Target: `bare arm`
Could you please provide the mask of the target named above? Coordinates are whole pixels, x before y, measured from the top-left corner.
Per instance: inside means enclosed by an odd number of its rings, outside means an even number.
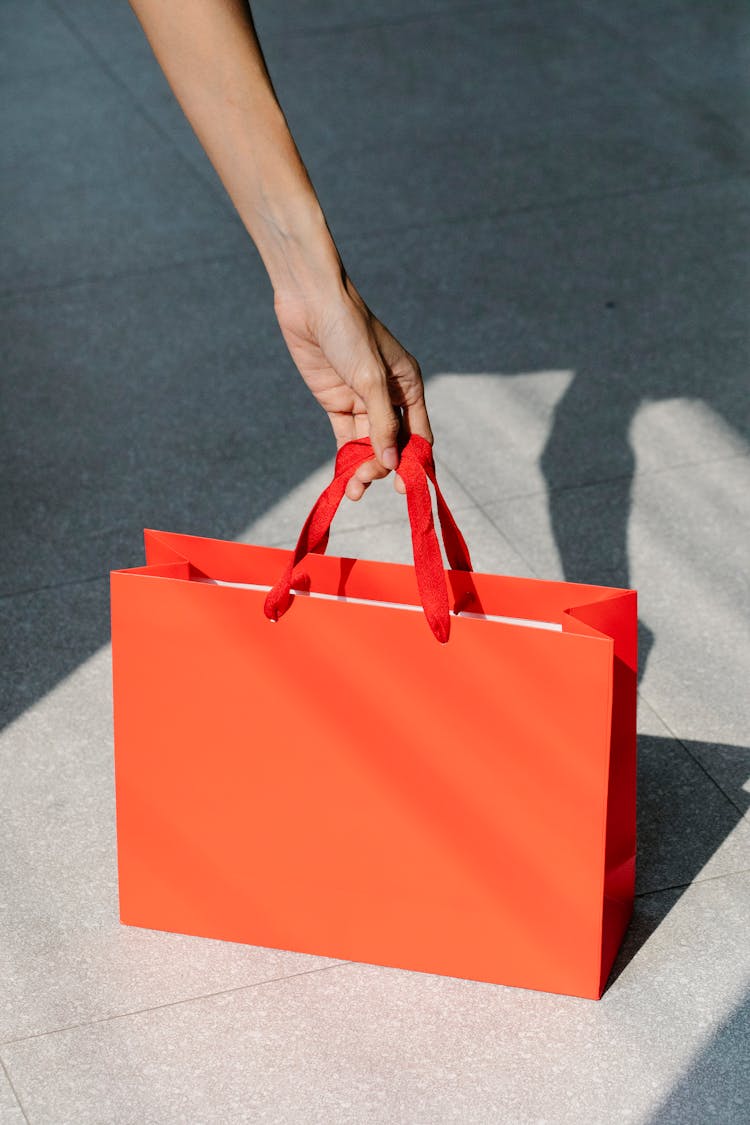
[[[233,202],[264,263],[273,287],[275,311],[288,348],[307,385],[329,415],[339,446],[353,437],[370,435],[378,460],[362,467],[346,491],[351,499],[359,499],[369,481],[397,466],[399,435],[414,431],[432,441],[419,365],[368,308],[346,273],[315,192],[275,94],[255,32],[248,0],[130,0],[167,80]]]

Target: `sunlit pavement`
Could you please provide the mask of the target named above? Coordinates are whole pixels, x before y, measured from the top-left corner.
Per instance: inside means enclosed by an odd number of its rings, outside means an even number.
[[[634,919],[602,1001],[595,1002],[124,927],[117,920],[107,572],[141,562],[143,526],[289,546],[331,469],[333,448],[325,419],[302,385],[280,339],[262,265],[173,98],[125,0],[6,0],[0,9],[4,124],[2,302],[4,322],[0,599],[4,728],[0,736],[0,1125],[282,1122],[732,1125],[750,1120],[748,994],[750,975],[749,523],[748,224],[750,185],[750,12],[744,0],[460,3],[449,0],[253,4],[270,72],[350,273],[371,307],[422,363],[442,484],[480,570],[637,587],[641,620],[638,894]],[[404,502],[386,482],[340,514],[330,548],[335,553],[409,561]]]

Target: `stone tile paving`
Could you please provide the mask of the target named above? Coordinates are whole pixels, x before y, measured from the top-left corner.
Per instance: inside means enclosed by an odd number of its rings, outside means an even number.
[[[0,11],[6,236],[0,290],[6,342],[0,456],[4,520],[0,557],[0,634],[3,654],[0,813],[0,1125],[208,1122],[472,1122],[732,1125],[749,1120],[750,851],[749,630],[748,160],[750,11],[742,0],[537,3],[254,3],[269,68],[351,273],[371,306],[417,356],[427,379],[441,478],[481,570],[637,586],[641,616],[638,897],[635,916],[603,1000],[598,1003],[123,927],[117,918],[107,570],[140,563],[142,526],[288,545],[332,466],[328,425],[296,376],[273,318],[270,287],[257,257],[124,1],[7,0]],[[334,552],[408,561],[404,503],[386,483],[343,511],[331,539]]]

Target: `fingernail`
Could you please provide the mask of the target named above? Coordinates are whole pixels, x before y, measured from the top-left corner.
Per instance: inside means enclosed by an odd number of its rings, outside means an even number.
[[[394,447],[388,447],[383,452],[381,462],[386,469],[393,470],[397,468],[399,461],[397,449]]]

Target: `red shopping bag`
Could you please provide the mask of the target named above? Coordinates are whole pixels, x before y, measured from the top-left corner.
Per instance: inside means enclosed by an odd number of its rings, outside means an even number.
[[[594,998],[601,995],[632,909],[635,847],[636,594],[631,590],[474,573],[465,544],[437,488],[429,444],[413,436],[403,451],[399,471],[406,483],[415,567],[324,556],[329,526],[350,475],[372,452],[368,441],[351,442],[339,451],[334,479],[315,505],[294,552],[156,531],[145,532],[147,565],[111,575],[118,859],[121,918],[127,924]],[[431,511],[427,478],[433,480],[449,570],[444,572]]]

